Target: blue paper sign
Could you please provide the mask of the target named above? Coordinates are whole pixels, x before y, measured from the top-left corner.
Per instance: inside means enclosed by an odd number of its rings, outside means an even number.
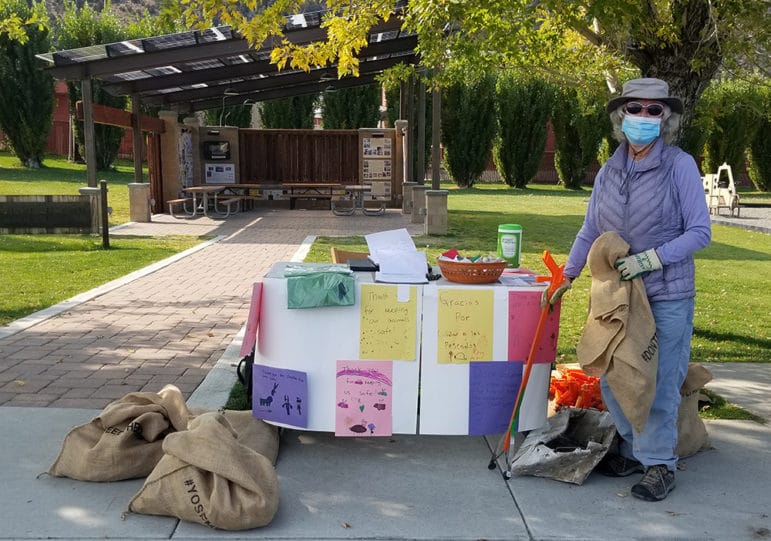
[[[307,428],[307,407],[308,401],[307,376],[305,372],[256,364],[253,368],[253,415],[257,418],[303,428]]]
[[[469,408],[468,435],[486,435],[503,433],[507,430],[516,399],[523,373],[523,363],[515,361],[508,362],[470,362],[469,367]]]

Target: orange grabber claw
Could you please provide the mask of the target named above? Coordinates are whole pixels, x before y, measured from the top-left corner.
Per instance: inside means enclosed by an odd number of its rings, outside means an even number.
[[[542,259],[549,270],[551,274],[548,276],[536,276],[536,282],[542,282],[549,281],[550,284],[547,290],[547,299],[550,299],[559,287],[565,282],[566,278],[564,275],[564,264],[558,266],[548,250],[543,252]]]

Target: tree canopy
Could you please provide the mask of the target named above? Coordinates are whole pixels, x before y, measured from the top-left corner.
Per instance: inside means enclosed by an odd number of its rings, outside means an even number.
[[[759,69],[766,73],[771,26],[768,22],[768,3],[763,0],[480,0],[471,1],[458,0],[326,0],[322,27],[327,31],[327,41],[293,45],[283,36],[284,17],[318,7],[320,3],[294,0],[223,2],[215,0],[181,0],[180,9],[189,24],[205,27],[214,24],[231,25],[256,47],[272,43],[271,59],[281,68],[307,69],[336,63],[339,77],[358,74],[357,54],[366,44],[367,33],[378,20],[400,15],[404,29],[417,33],[421,63],[433,71],[436,83],[445,83],[494,70],[521,70],[561,84],[606,93],[605,81],[611,91],[619,91],[621,81],[638,76],[659,77],[669,82],[672,94],[682,97],[686,106],[684,125],[689,124],[695,102],[720,69]]]

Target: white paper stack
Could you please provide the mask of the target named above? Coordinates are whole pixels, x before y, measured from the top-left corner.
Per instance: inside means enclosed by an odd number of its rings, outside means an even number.
[[[428,267],[425,252],[417,250],[411,237],[405,228],[396,230],[392,230],[376,233],[365,236],[369,250],[370,258],[379,265],[379,271],[375,273],[375,282],[392,283],[428,283],[426,275]]]

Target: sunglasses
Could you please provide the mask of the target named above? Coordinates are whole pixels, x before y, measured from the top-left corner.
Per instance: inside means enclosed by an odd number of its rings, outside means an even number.
[[[655,103],[646,105],[641,104],[637,102],[627,102],[624,106],[624,112],[633,115],[639,115],[644,108],[651,117],[659,117],[663,115],[664,111],[664,107],[660,104]]]

